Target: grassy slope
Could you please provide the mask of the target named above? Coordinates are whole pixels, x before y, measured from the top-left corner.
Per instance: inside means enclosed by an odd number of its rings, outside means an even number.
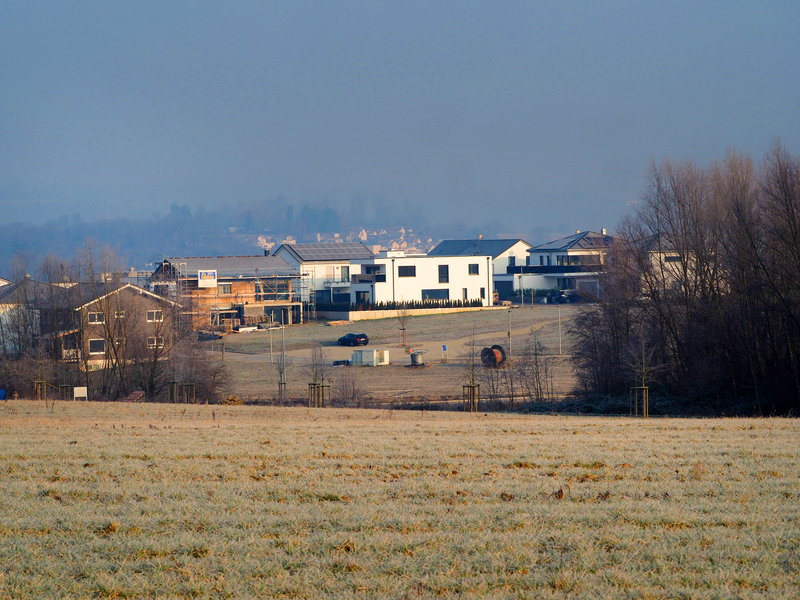
[[[403,597],[778,598],[795,597],[800,583],[800,524],[797,513],[799,423],[795,420],[650,420],[613,419],[230,407],[58,403],[52,412],[33,402],[0,403],[0,516],[0,598],[289,596],[296,597]]]

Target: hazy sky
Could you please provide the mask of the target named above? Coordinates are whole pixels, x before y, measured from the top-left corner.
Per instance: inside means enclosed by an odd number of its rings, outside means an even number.
[[[734,147],[760,158],[778,136],[793,154],[800,152],[800,4],[797,0],[746,2],[497,1],[241,2],[4,1],[0,6],[0,220],[40,222],[79,211],[85,220],[166,212],[172,203],[200,206],[264,199],[283,194],[292,202],[347,201],[355,196],[422,205],[432,220],[446,221],[454,215],[471,225],[487,218],[508,220],[508,231],[611,228],[641,192],[645,170],[652,159],[693,157],[704,163]]]

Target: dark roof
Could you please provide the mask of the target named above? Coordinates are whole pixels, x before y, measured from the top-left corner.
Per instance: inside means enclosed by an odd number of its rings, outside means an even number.
[[[56,285],[31,279],[27,276],[21,280],[0,287],[0,304],[24,304],[36,308],[44,308],[60,306],[73,306],[82,300],[81,293],[84,288],[73,284]]]
[[[531,245],[520,239],[496,239],[492,240],[478,239],[471,239],[469,240],[445,240],[441,242],[427,254],[431,256],[481,256],[490,255],[494,258],[496,258],[508,250],[515,244],[521,241],[529,246]]]
[[[291,253],[298,260],[302,262],[327,261],[333,261],[372,258],[375,254],[361,242],[355,243],[336,243],[332,244],[322,243],[288,244],[281,245],[275,252],[282,248]]]
[[[590,231],[579,233],[528,249],[528,253],[538,252],[580,250],[605,250],[609,248],[613,242],[613,236],[606,235]]]
[[[667,234],[661,233],[656,233],[644,239],[642,243],[643,248],[648,252],[675,252],[676,250],[671,238]]]
[[[217,270],[217,279],[229,279],[243,277],[247,278],[273,276],[298,276],[297,272],[281,257],[258,255],[253,256],[205,257],[170,258],[163,261],[154,272],[152,278],[157,279],[161,276],[173,277],[177,275],[186,278],[197,278],[199,270]]]
[[[138,292],[153,295],[148,292],[130,284],[92,282],[53,284],[34,280],[26,276],[23,280],[0,287],[0,304],[25,304],[33,308],[48,309],[60,308],[67,309],[76,309],[91,303],[106,295],[128,287]]]

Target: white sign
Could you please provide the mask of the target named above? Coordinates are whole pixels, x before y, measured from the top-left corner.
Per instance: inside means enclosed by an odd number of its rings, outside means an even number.
[[[198,270],[198,288],[213,288],[217,286],[217,270]]]
[[[87,395],[88,387],[74,387],[74,399],[76,400],[80,399],[87,400],[88,398],[88,393]]]

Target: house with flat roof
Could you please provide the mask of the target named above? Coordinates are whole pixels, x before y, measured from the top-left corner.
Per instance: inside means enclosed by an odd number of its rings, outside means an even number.
[[[419,301],[479,301],[482,306],[489,306],[493,303],[492,255],[461,256],[410,254],[400,251],[384,251],[370,258],[353,260],[352,264],[358,268],[359,273],[352,275],[350,302],[363,305],[379,303]]]

